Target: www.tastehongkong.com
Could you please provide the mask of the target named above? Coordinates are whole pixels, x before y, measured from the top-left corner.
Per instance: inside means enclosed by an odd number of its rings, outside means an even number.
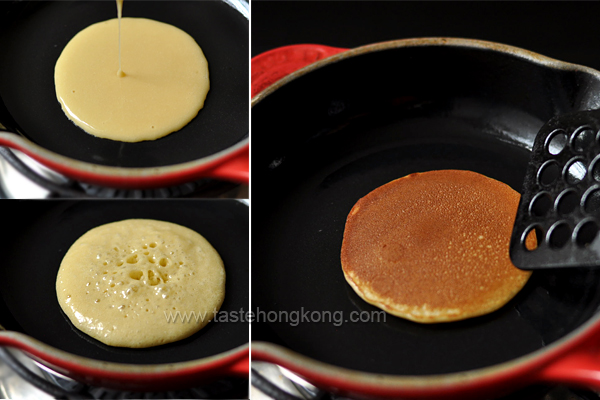
[[[302,307],[300,310],[288,311],[265,311],[257,308],[255,311],[247,311],[242,309],[233,311],[220,311],[216,312],[198,311],[163,311],[168,323],[199,323],[211,318],[214,314],[213,322],[224,323],[264,322],[275,323],[286,323],[292,326],[296,326],[303,323],[329,323],[335,326],[339,326],[345,323],[355,323],[386,322],[386,318],[387,314],[382,310],[374,311],[352,311],[347,315],[342,311],[316,311],[306,310]]]

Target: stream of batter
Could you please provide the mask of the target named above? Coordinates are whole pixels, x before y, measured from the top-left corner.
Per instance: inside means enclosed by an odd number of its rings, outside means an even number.
[[[122,18],[123,0],[117,0],[117,18],[93,24],[76,34],[63,50],[55,65],[55,85],[57,97],[67,117],[86,132],[98,137],[125,142],[135,142],[158,139],[181,129],[193,119],[203,107],[210,85],[207,59],[196,42],[189,34],[172,25],[144,18]]]

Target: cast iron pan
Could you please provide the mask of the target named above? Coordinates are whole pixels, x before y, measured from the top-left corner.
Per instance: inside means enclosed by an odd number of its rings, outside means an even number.
[[[10,201],[2,209],[8,215],[19,215],[19,223],[10,230],[4,230],[0,238],[3,261],[0,270],[0,323],[6,330],[25,334],[54,348],[91,360],[130,364],[134,367],[161,364],[175,364],[218,356],[244,346],[248,341],[248,323],[241,320],[234,322],[212,322],[191,337],[171,344],[144,349],[117,348],[105,345],[80,332],[70,322],[59,306],[55,290],[56,275],[62,258],[75,240],[91,228],[114,221],[132,218],[149,218],[177,223],[190,228],[203,235],[221,255],[226,269],[226,295],[221,311],[226,312],[246,310],[249,302],[248,268],[249,224],[248,206],[234,200],[178,201],[52,201],[43,202],[27,201]]]
[[[556,115],[599,107],[600,74],[593,70],[558,62],[518,49],[492,43],[455,39],[416,39],[372,45],[338,54],[308,67],[269,87],[253,99],[252,120],[254,132],[260,132],[260,142],[253,155],[253,183],[255,207],[253,218],[262,222],[253,226],[253,305],[255,313],[301,311],[343,313],[343,322],[305,322],[297,325],[271,320],[265,314],[253,326],[253,349],[255,359],[306,362],[304,372],[315,366],[310,359],[337,367],[351,372],[337,383],[339,389],[363,376],[355,371],[391,376],[433,377],[499,365],[545,348],[594,318],[600,302],[599,270],[588,269],[536,271],[524,289],[502,309],[488,315],[459,322],[423,325],[387,315],[385,321],[349,322],[352,312],[375,312],[379,310],[358,297],[344,279],[340,262],[340,251],[346,217],[357,200],[381,185],[411,173],[443,169],[468,169],[504,182],[520,192],[534,137],[544,122]],[[370,376],[382,389],[386,381],[379,375]],[[433,388],[443,383],[440,379],[425,382]],[[320,381],[334,386],[332,377]]]
[[[54,66],[62,50],[73,36],[91,24],[116,17],[116,3],[111,1],[2,2],[0,12],[5,22],[0,29],[0,122],[8,131],[15,132],[44,149],[62,156],[94,165],[133,168],[151,168],[184,164],[212,156],[243,143],[248,138],[248,19],[238,10],[223,1],[145,1],[129,0],[124,3],[123,16],[128,17],[144,17],[175,25],[190,34],[201,47],[208,61],[211,87],[204,107],[195,119],[179,131],[158,140],[135,143],[126,143],[97,138],[86,133],[68,120],[56,98],[54,87]]]

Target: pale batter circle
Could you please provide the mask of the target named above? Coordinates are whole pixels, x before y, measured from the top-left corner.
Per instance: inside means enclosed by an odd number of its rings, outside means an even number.
[[[169,24],[142,18],[121,18],[121,47],[123,76],[119,76],[119,36],[118,18],[92,24],[74,36],[63,50],[55,65],[55,86],[57,97],[67,117],[85,131],[97,137],[126,142],[135,142],[158,139],[182,128],[192,120],[203,107],[209,88],[208,63],[201,49],[192,37],[182,30]]]
[[[102,225],[87,232],[71,246],[62,260],[57,277],[56,286],[57,296],[60,306],[76,328],[107,345],[122,347],[143,348],[174,342],[188,337],[201,329],[212,320],[222,304],[225,293],[225,269],[219,254],[206,239],[196,232],[183,226],[168,222],[144,219],[130,219]]]

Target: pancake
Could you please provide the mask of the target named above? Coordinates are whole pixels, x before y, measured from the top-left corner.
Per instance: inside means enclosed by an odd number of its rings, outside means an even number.
[[[345,278],[361,298],[393,315],[421,323],[431,323],[455,321],[487,314],[501,308],[520,291],[529,279],[531,272],[517,269],[511,262],[509,255],[509,244],[520,195],[504,183],[470,171],[443,170],[414,174],[395,180],[372,191],[356,203],[347,217],[341,252],[341,261]],[[534,235],[529,240],[536,245]]]
[[[61,263],[56,282],[57,297],[61,307],[76,328],[105,344],[119,347],[144,348],[177,341],[188,337],[206,326],[221,306],[225,293],[225,272],[223,263],[218,253],[204,237],[192,230],[177,224],[161,221],[141,219],[130,219],[111,223],[94,228],[83,235],[69,248]]]
[[[201,49],[192,37],[182,30],[169,24],[142,18],[121,18],[119,30],[119,19],[115,18],[94,24],[81,31],[71,39],[62,52],[55,65],[55,89],[58,100],[67,117],[86,132],[97,137],[124,142],[137,142],[157,139],[181,129],[193,119],[203,107],[209,88],[208,63]]]

